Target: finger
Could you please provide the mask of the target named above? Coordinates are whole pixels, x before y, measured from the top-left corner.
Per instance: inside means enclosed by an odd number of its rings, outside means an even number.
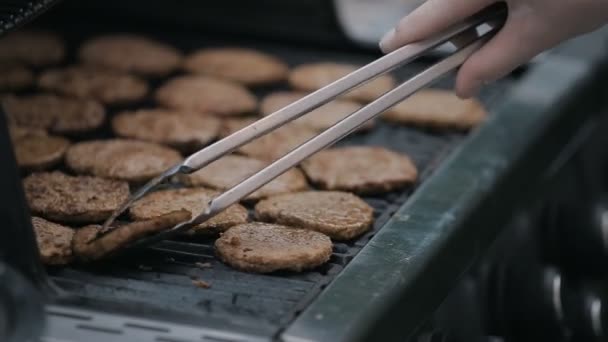
[[[395,28],[387,33],[380,43],[380,48],[386,53],[394,50],[406,44],[414,42],[423,39],[448,27],[481,10],[497,0],[428,0],[411,13],[402,19]]]
[[[492,82],[506,75],[538,54],[556,43],[556,40],[548,38],[549,34],[542,24],[527,17],[516,17],[510,16],[505,25],[488,43],[470,57],[461,67],[458,73],[456,84],[456,92],[460,97],[467,98],[476,94],[483,84]]]

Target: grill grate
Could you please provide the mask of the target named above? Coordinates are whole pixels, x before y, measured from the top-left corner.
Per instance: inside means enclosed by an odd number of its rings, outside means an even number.
[[[335,244],[333,254],[329,263],[315,270],[298,274],[286,272],[263,275],[250,274],[237,271],[221,263],[214,257],[213,240],[202,238],[167,241],[120,258],[91,265],[49,269],[49,274],[62,292],[54,300],[57,306],[47,313],[51,323],[46,336],[48,341],[64,341],[58,338],[59,331],[71,331],[74,336],[85,336],[91,342],[97,334],[101,340],[122,336],[128,341],[137,332],[156,341],[228,341],[249,340],[256,336],[272,339],[309,304],[354,257],[407,199],[412,189],[402,192],[391,193],[380,197],[365,197],[366,201],[374,207],[376,220],[372,230],[355,241]],[[421,171],[421,181],[427,178],[449,152],[463,140],[464,135],[457,133],[439,133],[379,123],[376,129],[368,133],[360,133],[347,138],[337,145],[377,145],[408,153]],[[303,47],[288,47],[275,44],[243,42],[229,40],[230,44],[249,46],[275,54],[293,65],[322,60],[328,60],[363,63],[375,57],[369,54],[336,52]],[[227,41],[206,39],[181,32],[173,34],[143,32],[149,35],[170,42],[186,51],[202,46],[225,45]],[[481,100],[491,109],[510,82],[497,82],[482,93]],[[191,324],[205,330],[222,332],[189,339],[190,332],[182,334],[167,330],[172,324]],[[72,30],[68,36],[69,43],[73,48],[82,38],[91,35],[81,30],[77,33]],[[402,79],[423,67],[423,63],[398,71],[397,76]],[[84,316],[69,311],[92,309],[110,312],[115,316],[91,313]],[[191,284],[194,277],[210,283],[211,289],[202,289]],[[438,83],[439,88],[450,86],[453,79]],[[195,263],[211,263],[211,268],[198,268]],[[155,323],[133,322],[134,317],[150,320]],[[257,90],[259,96],[279,88]],[[234,336],[225,336],[226,331],[236,332]],[[93,28],[91,32],[102,32]],[[157,85],[161,80],[152,82]]]

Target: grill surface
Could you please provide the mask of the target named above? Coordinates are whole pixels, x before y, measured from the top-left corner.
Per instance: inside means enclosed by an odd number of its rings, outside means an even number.
[[[309,304],[346,265],[407,199],[415,188],[379,197],[365,197],[366,201],[374,207],[376,220],[372,230],[357,240],[346,243],[335,243],[333,255],[329,263],[313,271],[301,273],[277,273],[269,275],[248,274],[234,270],[224,265],[214,257],[213,240],[207,239],[165,241],[157,245],[114,260],[91,265],[49,269],[49,274],[61,291],[53,300],[59,304],[99,310],[174,323],[187,323],[210,328],[244,332],[272,339]],[[421,172],[420,182],[424,181],[440,163],[467,135],[453,132],[441,133],[394,126],[379,121],[378,127],[368,133],[357,134],[343,140],[339,145],[376,145],[407,153],[415,162]],[[214,40],[182,32],[171,33],[141,32],[170,43],[186,51],[205,46],[228,45],[248,46],[275,54],[292,65],[308,62],[333,60],[354,63],[366,63],[377,56],[371,54],[330,51],[304,47],[288,47],[275,44],[245,42],[232,39]],[[50,310],[49,315],[73,320],[74,326],[90,335],[96,333],[107,336],[124,334],[133,327],[126,323],[112,329],[94,324],[82,324],[82,318]],[[490,110],[511,82],[507,80],[499,82],[484,90],[480,97]],[[66,31],[72,55],[76,46],[85,37],[104,32],[93,27],[87,32],[70,30]],[[426,65],[422,62],[398,71],[396,77],[403,79]],[[166,331],[165,327],[154,327],[146,333],[158,331],[157,341],[178,341],[161,337]],[[192,277],[211,283],[211,289],[196,288],[192,283]],[[285,86],[256,90],[259,96]],[[210,262],[212,267],[203,269],[196,267],[196,262]],[[437,87],[448,87],[453,83],[451,78],[438,83]],[[137,104],[132,107],[150,106],[151,102]],[[152,85],[157,86],[163,80],[153,80]],[[100,136],[109,135],[107,128]],[[234,340],[224,336],[222,340]],[[113,108],[113,112],[123,108]]]

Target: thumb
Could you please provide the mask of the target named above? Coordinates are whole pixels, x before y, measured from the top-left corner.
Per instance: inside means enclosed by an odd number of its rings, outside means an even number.
[[[527,16],[509,16],[505,26],[485,45],[471,56],[461,67],[458,73],[456,84],[456,92],[460,97],[467,98],[475,95],[483,84],[492,82],[506,75],[519,66],[525,63],[547,48],[557,43],[558,39],[554,37],[546,30],[541,22],[532,19]]]

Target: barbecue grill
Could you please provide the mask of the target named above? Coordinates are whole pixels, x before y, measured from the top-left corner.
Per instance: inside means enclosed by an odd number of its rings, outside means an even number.
[[[421,171],[420,181],[411,189],[365,199],[376,212],[374,229],[352,242],[335,244],[331,261],[317,270],[297,274],[284,272],[267,275],[247,274],[227,267],[214,257],[213,241],[205,238],[168,240],[108,261],[87,265],[44,269],[39,262],[28,214],[6,131],[0,137],[3,168],[1,218],[5,218],[0,243],[0,260],[18,281],[33,286],[7,298],[19,298],[28,305],[0,305],[0,333],[34,332],[44,319],[25,314],[36,311],[45,317],[39,341],[157,341],[161,342],[278,340],[297,341],[408,340],[431,315],[461,275],[484,252],[513,211],[539,192],[587,138],[590,125],[594,125],[592,110],[604,102],[598,86],[606,74],[605,32],[598,32],[556,48],[541,61],[485,88],[479,97],[491,113],[489,121],[472,133],[440,132],[381,124],[373,132],[347,137],[340,145],[378,145],[409,154]],[[316,61],[333,61],[364,64],[379,56],[378,52],[354,46],[342,32],[328,1],[266,2],[231,1],[217,2],[110,1],[81,3],[66,1],[33,23],[61,33],[67,40],[72,63],[76,46],[84,39],[99,34],[124,31],[145,34],[189,52],[196,47],[230,45],[251,47],[274,54],[292,65]],[[427,58],[395,72],[400,81],[434,61]],[[190,283],[193,276],[210,283],[211,289],[200,289]],[[449,77],[434,85],[444,89],[452,86],[454,77]],[[14,286],[0,281],[1,296]],[[277,87],[255,90],[260,97]],[[45,293],[45,301],[27,293]],[[211,268],[196,267],[200,263],[210,262]],[[28,317],[7,321],[5,317]],[[98,137],[109,135],[107,128]],[[7,126],[1,115],[0,126]],[[163,81],[153,80],[152,87]]]

